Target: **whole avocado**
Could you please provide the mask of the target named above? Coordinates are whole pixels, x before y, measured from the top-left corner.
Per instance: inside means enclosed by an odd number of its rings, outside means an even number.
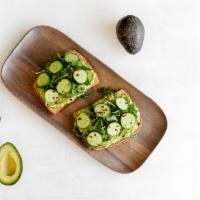
[[[131,15],[127,15],[118,21],[116,28],[117,38],[118,38],[120,42],[127,51],[128,52],[131,54],[135,54],[139,51],[141,50],[143,43],[145,31],[144,30],[144,26],[139,18],[135,16]]]

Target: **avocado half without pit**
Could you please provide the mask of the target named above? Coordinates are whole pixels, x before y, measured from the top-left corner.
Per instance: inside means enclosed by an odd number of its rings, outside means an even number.
[[[4,184],[5,185],[12,185],[16,183],[19,179],[22,173],[23,168],[22,161],[21,157],[18,151],[14,145],[10,143],[4,143],[0,148],[0,183]]]
[[[117,37],[120,42],[127,52],[131,54],[135,54],[141,50],[143,44],[144,36],[145,32],[143,23],[141,21],[138,17],[131,15],[127,15],[118,21],[116,28]]]

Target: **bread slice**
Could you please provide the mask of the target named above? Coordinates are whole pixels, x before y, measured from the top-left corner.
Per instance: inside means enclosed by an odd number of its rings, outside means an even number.
[[[76,97],[72,98],[70,99],[72,100],[65,103],[60,106],[55,107],[51,107],[46,104],[45,101],[44,97],[40,94],[40,87],[39,89],[36,85],[36,80],[33,85],[33,88],[44,104],[47,109],[53,114],[57,114],[58,113],[68,105],[75,101],[77,98],[83,96],[81,95],[77,95]],[[80,60],[84,61],[87,64],[91,66],[88,62],[81,54],[74,50],[71,50],[66,53],[72,53],[78,56]],[[99,79],[97,74],[95,71],[95,79],[92,84],[88,86],[87,91],[93,87],[99,84]],[[93,70],[95,70],[92,67],[90,68]]]
[[[129,129],[129,134],[128,134],[124,137],[119,140],[117,140],[114,142],[110,144],[102,143],[102,145],[96,147],[88,146],[87,147],[92,150],[99,150],[104,149],[110,147],[114,145],[116,145],[124,141],[128,138],[132,137],[137,134],[139,130],[142,125],[142,122],[139,110],[138,111],[138,113],[135,126],[130,130]],[[130,102],[132,102],[135,108],[138,109],[136,105],[135,102],[133,102],[128,94],[125,90],[121,89],[120,90],[116,92],[119,96],[124,96],[130,100]],[[86,107],[78,111],[73,114],[74,119],[76,119],[77,116],[83,109],[86,110],[90,108],[90,106],[89,106],[87,107]],[[101,98],[100,101],[102,100]]]

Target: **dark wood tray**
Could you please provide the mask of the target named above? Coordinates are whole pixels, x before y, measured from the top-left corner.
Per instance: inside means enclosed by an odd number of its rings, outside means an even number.
[[[44,119],[63,133],[94,158],[108,167],[118,172],[127,173],[134,171],[145,161],[156,146],[166,131],[167,125],[166,117],[160,108],[150,99],[133,86],[123,79],[104,64],[61,32],[53,28],[45,26],[39,26],[30,30],[17,45],[6,60],[2,69],[1,77],[3,82],[10,92],[31,109],[40,115]],[[139,107],[141,113],[143,124],[137,136],[133,139],[129,139],[119,144],[108,149],[97,151],[89,150],[83,146],[73,133],[72,130],[73,120],[72,113],[77,110],[90,104],[101,97],[96,91],[97,87],[101,87],[103,86],[110,86],[116,89],[122,88],[128,91],[130,95]],[[90,98],[80,98],[66,108],[55,116],[49,113],[39,99],[32,87],[35,77],[35,72],[40,71],[51,56],[58,52],[70,50],[74,49],[81,53],[92,65],[100,78],[100,83],[96,88],[92,89],[93,93]]]

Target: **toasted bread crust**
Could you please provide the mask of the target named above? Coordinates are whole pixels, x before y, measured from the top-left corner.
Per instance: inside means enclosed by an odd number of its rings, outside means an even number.
[[[46,106],[45,102],[44,101],[40,96],[38,88],[37,89],[36,85],[34,81],[33,88],[42,102],[43,102],[45,107],[53,114],[57,114],[62,108],[53,108]]]
[[[120,140],[116,142],[111,144],[108,146],[103,145],[98,147],[88,147],[88,149],[95,150],[100,150],[112,147],[115,145],[119,144],[124,141],[128,138],[129,138],[137,134],[137,133],[141,127],[142,125],[142,121],[140,115],[138,119],[137,119],[138,121],[138,125],[137,123],[138,127],[137,128],[132,130],[131,135],[123,138]],[[127,92],[124,90],[122,89],[117,92],[125,95],[128,96],[129,96]],[[76,117],[76,112],[74,112],[73,114],[74,120]],[[90,106],[86,107],[86,108],[90,108],[88,107]],[[135,105],[135,102],[134,103]]]
[[[40,96],[39,91],[34,81],[33,86],[33,88],[39,97],[42,102],[43,102],[45,106],[51,113],[55,115],[56,114],[57,114],[62,110],[68,105],[74,102],[78,97],[76,98],[68,104],[67,103],[63,106],[55,108],[47,106],[44,101]],[[80,54],[75,50],[69,50],[71,51],[67,51],[75,54],[78,56],[79,56],[80,59],[89,64],[87,60]],[[96,75],[94,83],[92,84],[88,90],[95,86],[99,84],[99,78],[97,72],[96,74],[96,70],[95,73]],[[94,70],[93,67],[92,69]]]

